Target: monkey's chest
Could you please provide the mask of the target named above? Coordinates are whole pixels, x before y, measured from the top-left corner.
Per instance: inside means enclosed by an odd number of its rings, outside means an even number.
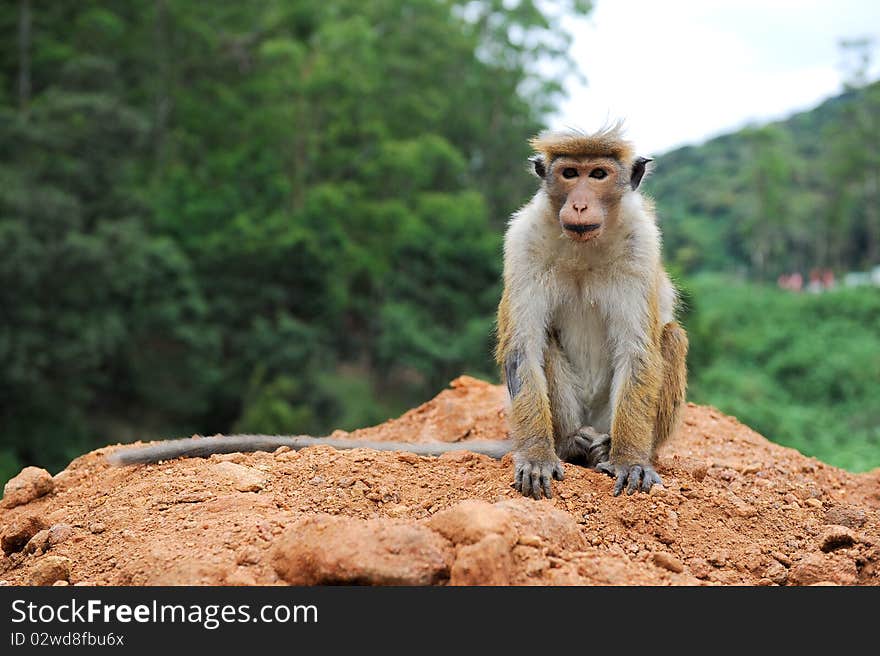
[[[606,324],[596,307],[588,303],[576,303],[562,304],[557,311],[554,323],[556,337],[576,379],[581,387],[583,401],[589,405],[607,399],[609,395],[613,371],[613,363]]]

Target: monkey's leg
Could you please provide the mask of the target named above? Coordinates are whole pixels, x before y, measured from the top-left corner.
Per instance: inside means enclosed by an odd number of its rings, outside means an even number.
[[[664,375],[659,397],[655,429],[654,445],[655,449],[664,443],[678,427],[686,395],[687,380],[686,359],[688,348],[688,338],[684,329],[676,321],[665,324],[661,337],[661,352],[664,364]]]
[[[539,365],[521,361],[515,351],[505,362],[505,377],[511,397],[511,431],[515,446],[514,451],[515,476],[514,487],[524,495],[540,499],[542,495],[548,498],[552,496],[551,479],[563,480],[564,475],[563,468],[555,450],[553,424],[550,402],[543,368]]]
[[[552,420],[556,453],[564,461],[582,463],[586,458],[589,447],[589,435],[580,436],[579,431],[583,420],[582,403],[583,391],[582,384],[556,338],[551,336],[546,349],[544,370],[546,375]]]
[[[548,338],[545,321],[549,311],[546,290],[543,285],[520,287],[514,295],[509,292],[514,287],[505,278],[505,286],[498,312],[498,341],[495,358],[501,366],[511,401],[509,420],[514,446],[514,487],[524,495],[539,498],[552,495],[551,484],[552,479],[562,480],[564,473],[561,462],[555,450],[553,423],[544,361]],[[517,317],[517,328],[514,332],[511,317]]]
[[[617,383],[620,387],[617,397],[611,432],[611,447],[608,461],[599,464],[596,468],[616,478],[613,495],[617,496],[625,489],[629,495],[639,490],[647,493],[654,484],[662,484],[662,480],[653,468],[652,461],[654,449],[654,431],[663,373],[663,362],[658,342],[648,345],[648,351],[643,357],[633,358],[629,367],[618,372],[623,378]]]

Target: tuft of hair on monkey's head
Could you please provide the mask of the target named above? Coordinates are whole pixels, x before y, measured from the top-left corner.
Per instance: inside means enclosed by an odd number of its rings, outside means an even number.
[[[555,160],[563,156],[574,157],[609,157],[619,162],[622,168],[630,172],[630,185],[633,190],[637,189],[646,171],[647,164],[653,160],[649,158],[636,156],[634,144],[624,137],[623,120],[603,126],[598,131],[590,133],[574,128],[562,130],[547,130],[531,138],[528,142],[536,154],[529,158],[536,176],[544,180],[550,167]]]
[[[542,191],[546,194],[563,230],[564,235],[576,242],[595,242],[614,221],[620,202],[625,195],[637,190],[646,171],[648,158],[636,156],[633,144],[624,138],[621,121],[591,133],[571,129],[560,131],[544,131],[529,141],[536,154],[530,159],[534,172],[542,181]]]

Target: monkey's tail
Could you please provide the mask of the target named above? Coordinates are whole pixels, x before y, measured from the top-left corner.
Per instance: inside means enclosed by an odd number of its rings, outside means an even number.
[[[401,451],[428,456],[435,456],[454,451],[468,451],[499,459],[512,449],[510,440],[477,440],[453,443],[439,442],[423,443],[387,442],[333,438],[320,438],[304,436],[230,435],[214,437],[196,437],[161,441],[149,445],[125,448],[109,454],[106,459],[114,466],[153,463],[183,457],[198,457],[205,458],[215,454],[243,452],[272,451],[282,446],[297,450],[310,446],[325,445],[338,449],[366,448],[381,451]]]

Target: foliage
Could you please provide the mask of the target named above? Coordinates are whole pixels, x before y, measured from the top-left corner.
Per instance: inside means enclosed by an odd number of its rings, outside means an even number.
[[[743,422],[779,442],[830,463],[858,471],[880,466],[880,290],[873,288],[842,289],[822,294],[796,294],[762,285],[748,284],[721,276],[704,274],[689,281],[687,286],[693,300],[686,322],[691,341],[689,398],[695,402],[711,404],[738,417]]]
[[[655,173],[645,185],[656,198],[662,218],[667,258],[687,274],[708,270],[744,273],[757,280],[775,280],[779,274],[829,267],[840,273],[880,265],[880,110],[880,81],[849,91],[813,109],[772,125],[748,128],[713,139],[704,144],[676,149],[659,157]]]

